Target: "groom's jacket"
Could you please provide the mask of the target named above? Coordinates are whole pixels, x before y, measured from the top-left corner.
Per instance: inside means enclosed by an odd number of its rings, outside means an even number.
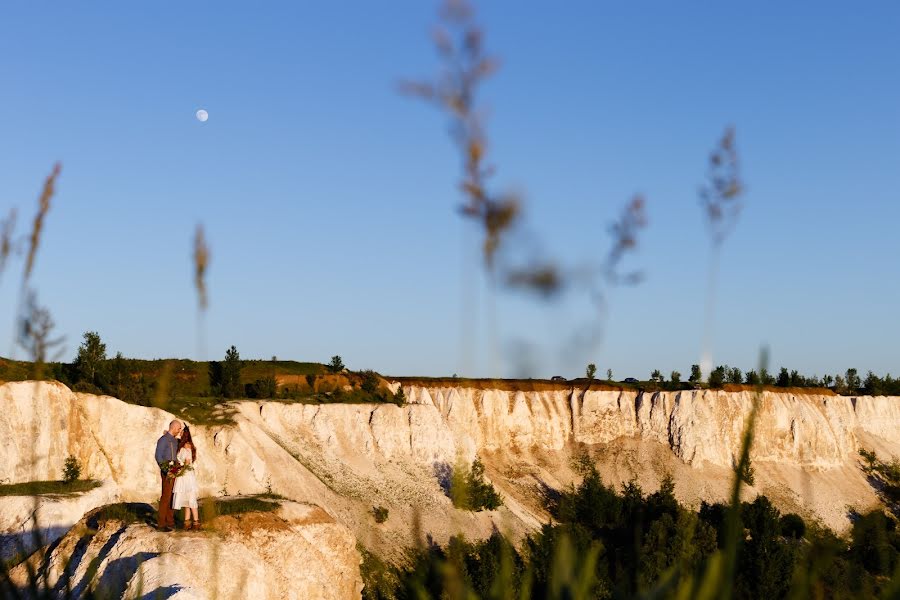
[[[176,460],[178,441],[167,430],[159,439],[156,446],[155,457],[157,463],[161,463]]]

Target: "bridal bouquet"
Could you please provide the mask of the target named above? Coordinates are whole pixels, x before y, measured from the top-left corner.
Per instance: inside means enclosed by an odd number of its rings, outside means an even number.
[[[174,478],[178,468],[178,463],[175,461],[169,460],[171,461],[165,461],[158,463],[162,474],[169,478]]]
[[[193,469],[192,465],[185,464],[181,464],[176,461],[164,461],[159,464],[161,472],[168,478],[174,479],[183,475],[188,471]]]
[[[179,477],[183,475],[187,472],[193,470],[193,466],[189,464],[177,464],[177,468],[175,469],[173,477]]]

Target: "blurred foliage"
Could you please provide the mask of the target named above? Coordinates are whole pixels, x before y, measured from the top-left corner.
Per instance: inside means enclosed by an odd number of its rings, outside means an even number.
[[[454,535],[444,547],[430,541],[414,549],[403,566],[386,565],[369,554],[363,561],[364,599],[446,598],[724,598],[723,586],[728,586],[728,595],[739,600],[793,598],[877,598],[889,590],[900,556],[900,539],[894,519],[879,510],[858,517],[847,542],[815,524],[809,525],[797,514],[782,515],[765,495],[738,504],[735,512],[728,505],[703,503],[695,512],[677,503],[673,478],[665,476],[658,490],[647,495],[634,480],[617,489],[604,483],[591,463],[582,464],[583,480],[547,503],[552,521],[527,537],[518,549],[496,530],[487,540],[471,542]],[[728,519],[733,511],[737,520],[733,583],[726,582],[723,559],[729,545]],[[704,582],[716,584],[705,589]]]
[[[863,469],[875,489],[887,507],[892,511],[894,515],[900,518],[900,461],[896,458],[889,462],[880,461],[875,453],[860,448],[859,453],[863,461]]]
[[[477,457],[469,468],[462,463],[453,468],[450,473],[448,494],[457,509],[473,511],[494,510],[500,507],[504,502],[491,483],[484,478],[484,465]]]

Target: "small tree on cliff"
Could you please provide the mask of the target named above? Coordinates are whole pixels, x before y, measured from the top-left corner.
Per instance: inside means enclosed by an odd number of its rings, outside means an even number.
[[[94,385],[97,385],[97,377],[106,360],[106,345],[102,342],[98,333],[94,331],[88,331],[83,334],[83,342],[79,348],[77,356],[74,365],[80,381],[86,381]]]
[[[691,383],[699,383],[702,379],[702,373],[699,364],[695,364],[691,366],[691,372],[688,381]]]
[[[345,366],[340,355],[336,355],[331,358],[330,364],[326,365],[329,371],[333,373],[338,373],[344,370]]]
[[[220,384],[218,386],[222,396],[226,398],[238,398],[242,393],[240,380],[243,363],[236,348],[233,344],[226,352],[225,359],[221,364]]]
[[[791,383],[790,378],[790,374],[786,368],[782,367],[779,372],[776,382],[777,387],[789,387]]]
[[[673,384],[677,384],[681,382],[681,374],[678,370],[673,370],[670,374],[670,380]]]
[[[846,370],[845,378],[846,386],[849,393],[856,394],[861,384],[861,381],[856,368],[850,368]]]
[[[588,363],[586,370],[586,376],[589,380],[593,380],[595,377],[597,369],[596,365],[593,363]]]
[[[725,382],[727,367],[722,365],[720,365],[713,369],[708,379],[708,384],[710,388],[721,388]]]

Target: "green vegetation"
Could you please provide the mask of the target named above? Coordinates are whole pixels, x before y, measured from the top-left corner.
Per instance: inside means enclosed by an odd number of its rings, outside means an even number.
[[[688,381],[690,383],[699,383],[702,379],[702,373],[699,364],[695,364],[691,366],[691,370],[690,375]]]
[[[233,344],[226,352],[224,362],[210,362],[209,367],[209,384],[211,390],[215,395],[230,399],[242,397],[244,389],[241,384],[241,372],[244,365],[236,348]]]
[[[397,392],[394,396],[393,400],[396,405],[401,406],[407,403],[407,398],[404,391],[402,387],[400,387]]]
[[[79,480],[82,470],[81,464],[76,457],[70,455],[65,459],[64,463],[63,482],[67,484],[71,484]]]
[[[449,481],[449,495],[455,507],[463,510],[476,511],[498,509],[502,504],[502,499],[491,484],[484,479],[484,465],[477,457],[469,469],[461,464],[452,469]]]
[[[796,514],[782,515],[764,495],[740,504],[735,512],[726,505],[702,503],[698,511],[687,510],[675,500],[673,479],[665,476],[658,490],[647,495],[634,480],[617,489],[605,484],[591,464],[587,463],[581,484],[548,501],[547,507],[554,519],[526,539],[518,550],[497,531],[487,540],[471,542],[460,536],[452,537],[446,546],[423,545],[414,550],[404,567],[390,567],[365,554],[362,571],[365,584],[364,599],[453,598],[714,598],[878,598],[892,586],[889,578],[900,565],[900,536],[893,518],[878,510],[858,518],[847,542],[818,527],[808,525]],[[727,580],[731,514],[736,518],[734,554],[733,584]]]
[[[201,500],[199,506],[202,518],[207,522],[218,516],[230,516],[253,512],[273,512],[280,507],[282,498],[274,494],[259,494],[261,495],[235,496],[224,498],[206,498]]]
[[[895,458],[890,462],[884,462],[878,459],[875,453],[860,449],[859,453],[864,462],[863,468],[882,500],[898,519],[900,519],[900,460]]]
[[[121,521],[126,524],[135,523],[143,523],[152,524],[155,520],[155,512],[149,504],[139,503],[117,503],[104,506],[94,511],[88,518],[88,525],[94,530],[98,529],[98,525],[105,521]]]
[[[712,370],[708,378],[708,387],[715,389],[724,387],[727,367],[723,366],[718,366]]]
[[[79,377],[79,381],[83,381],[93,385],[97,385],[98,374],[103,368],[106,362],[106,345],[101,342],[99,334],[93,331],[83,333],[83,342],[79,348],[73,366]]]
[[[752,486],[755,482],[755,474],[751,462],[748,457],[748,460],[736,468],[736,474],[742,483]]]
[[[328,370],[332,373],[338,373],[344,370],[345,366],[342,359],[338,354],[332,357],[330,362],[327,366]]]
[[[369,394],[374,394],[377,390],[379,386],[379,382],[377,374],[371,370],[364,370],[359,373],[361,380],[361,384],[360,386],[363,391]]]
[[[710,373],[704,386],[710,389],[724,389],[728,391],[737,391],[760,385],[772,391],[789,390],[795,393],[833,393],[843,395],[900,395],[900,378],[895,378],[888,374],[882,377],[869,370],[865,378],[861,380],[856,368],[847,369],[842,375],[806,376],[797,371],[781,367],[777,375],[772,375],[765,369],[743,371],[739,368],[726,365],[718,365]],[[649,379],[629,386],[646,391],[668,390],[673,391],[704,387],[700,365],[691,365],[691,371],[687,383],[682,383],[680,371],[672,371],[668,383],[657,368],[652,371]]]
[[[396,594],[401,583],[398,575],[398,570],[388,565],[376,555],[368,551],[361,544],[357,543],[357,548],[362,559],[360,570],[364,585],[362,592],[362,600],[375,600],[397,598],[402,598]]]
[[[278,392],[277,387],[277,381],[274,374],[258,379],[251,385],[249,387],[247,395],[250,397],[260,399],[271,399],[276,397]]]
[[[70,482],[62,481],[40,481],[0,485],[0,496],[56,496],[65,497],[77,495],[99,487],[102,483],[92,480],[75,480]]]
[[[596,364],[592,363],[589,363],[586,368],[586,375],[587,379],[592,380],[594,379],[596,374],[597,370]]]

